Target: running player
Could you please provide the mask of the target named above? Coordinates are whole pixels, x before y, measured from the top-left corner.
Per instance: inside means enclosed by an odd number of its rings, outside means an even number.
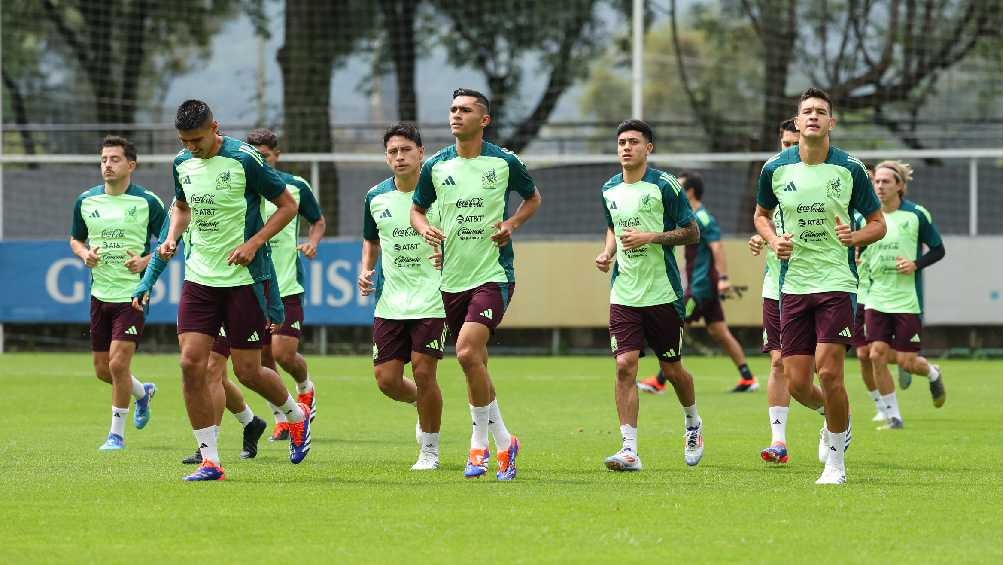
[[[357,283],[362,294],[367,296],[375,293],[377,298],[373,328],[373,352],[374,374],[380,390],[391,399],[417,406],[419,419],[418,439],[420,447],[419,457],[411,470],[433,470],[439,467],[439,437],[442,409],[442,395],[436,379],[437,363],[444,356],[445,338],[445,314],[440,287],[440,272],[429,257],[437,253],[410,224],[410,211],[424,156],[424,150],[419,130],[411,125],[397,124],[384,133],[385,155],[393,175],[368,191],[364,201],[362,267]],[[431,225],[440,225],[437,202],[425,211]],[[404,378],[404,365],[411,362],[414,381]],[[377,276],[375,269],[378,257],[383,271]]]
[[[133,421],[137,429],[145,428],[150,418],[150,401],[156,392],[154,383],[142,383],[131,373],[131,362],[143,332],[144,316],[130,308],[132,291],[150,260],[150,239],[160,231],[165,219],[165,211],[161,200],[149,190],[131,183],[131,176],[137,165],[137,153],[134,146],[125,138],[107,135],[101,143],[100,168],[104,183],[84,191],[77,197],[74,207],[69,244],[73,252],[91,272],[90,332],[93,364],[98,379],[112,385],[112,412],[110,433],[99,449],[105,451],[124,449],[125,419],[128,413],[130,396],[136,400]]]
[[[646,344],[655,351],[662,372],[673,386],[685,414],[684,459],[687,465],[698,465],[703,455],[703,425],[696,406],[693,380],[682,364],[683,293],[673,251],[673,246],[697,243],[700,237],[700,229],[682,188],[675,177],[648,166],[647,158],[654,149],[655,137],[649,125],[641,120],[626,120],[617,127],[617,149],[622,172],[605,183],[601,192],[607,226],[603,251],[594,260],[600,272],[607,272],[613,267],[610,300],[610,320],[611,348],[616,360],[615,400],[622,439],[622,448],[603,462],[608,469],[616,471],[639,471],[642,467],[637,444],[639,403],[636,380],[639,358]]]
[[[441,150],[424,163],[414,195],[410,222],[429,244],[443,250],[441,287],[449,334],[456,336],[456,354],[467,380],[473,428],[468,461],[463,474],[474,479],[487,473],[489,428],[495,440],[497,452],[497,479],[510,480],[516,477],[516,461],[520,448],[519,440],[509,433],[502,419],[493,384],[488,372],[488,339],[501,321],[515,289],[514,257],[511,239],[513,233],[535,214],[541,203],[541,196],[522,161],[512,152],[484,140],[484,130],[491,121],[489,100],[479,91],[461,88],[454,91],[449,114],[451,131],[457,142]],[[426,215],[428,209],[439,200],[442,229],[432,226]],[[509,216],[507,197],[514,190],[523,200],[513,215]]]
[[[843,378],[845,348],[850,344],[853,321],[853,298],[857,288],[856,270],[847,248],[871,244],[885,236],[885,225],[878,202],[861,162],[830,144],[829,132],[836,125],[829,96],[821,90],[810,87],[800,97],[796,122],[799,132],[799,146],[781,152],[765,164],[760,176],[754,222],[758,232],[782,261],[780,280],[781,353],[791,394],[808,406],[815,405],[811,386],[814,365],[820,377],[827,431],[828,457],[817,484],[843,484],[846,480],[844,449],[849,437],[849,409]],[[863,214],[867,223],[861,230],[851,231],[849,214],[855,209]],[[781,212],[781,233],[775,230],[774,212],[779,207]]]

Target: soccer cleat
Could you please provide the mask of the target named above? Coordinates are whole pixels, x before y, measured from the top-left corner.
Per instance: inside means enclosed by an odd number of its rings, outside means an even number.
[[[464,473],[465,478],[479,478],[487,473],[487,464],[490,457],[488,449],[484,449],[472,448],[469,453],[469,457],[465,466]]]
[[[503,481],[508,481],[516,478],[517,470],[516,460],[520,451],[521,445],[517,437],[513,434],[509,448],[505,451],[500,451],[496,453],[497,461],[497,479]]]
[[[644,379],[638,382],[637,386],[639,390],[652,394],[660,395],[665,393],[666,387],[666,383],[660,383],[655,375]]]
[[[825,421],[824,422],[820,430],[820,437],[818,447],[818,456],[819,462],[825,464],[828,458],[829,444],[829,436]],[[848,425],[844,448],[845,453],[848,449],[852,439],[852,431],[851,420],[848,418]]]
[[[703,445],[703,423],[700,423],[696,428],[687,428],[684,435],[685,439],[684,452],[684,457],[685,461],[688,466],[695,466],[702,460],[704,448]]]
[[[828,485],[826,484],[840,485],[846,483],[846,475],[845,471],[834,466],[826,465],[824,468],[822,473],[815,483],[818,485]]]
[[[203,462],[201,451],[198,447],[193,454],[189,456],[182,460],[182,463],[190,465],[193,464],[197,465]]]
[[[908,389],[912,383],[912,374],[906,371],[901,367],[897,365],[897,373],[899,385],[902,390]]]
[[[210,461],[203,461],[199,467],[191,474],[183,478],[184,481],[221,481],[225,479],[225,474],[222,467]]]
[[[124,439],[121,435],[110,433],[105,441],[98,449],[101,451],[112,451],[125,449]]]
[[[753,392],[759,389],[759,386],[754,377],[750,379],[740,379],[735,387],[730,391],[735,393],[748,392]]]
[[[243,443],[242,450],[240,454],[240,459],[251,459],[256,457],[258,449],[258,441],[267,428],[267,423],[256,415],[243,429]]]
[[[766,462],[770,463],[783,464],[788,462],[789,458],[786,446],[783,442],[776,442],[761,451],[761,458]]]
[[[143,386],[146,393],[144,397],[135,401],[134,416],[134,425],[136,429],[143,429],[147,424],[150,418],[150,402],[157,391],[156,385],[152,383],[145,383]]]
[[[285,441],[289,439],[289,426],[288,422],[276,422],[275,427],[272,434],[269,439],[269,441]]]
[[[873,417],[871,421],[876,422],[883,422],[887,421],[888,417],[881,411],[876,411],[876,413]]]
[[[312,388],[311,390],[297,395],[297,402],[307,405],[310,409],[311,424],[313,422],[316,416],[316,408],[315,389]]]
[[[298,404],[304,415],[304,419],[298,423],[288,423],[290,446],[290,461],[294,464],[298,464],[306,457],[310,450],[311,441],[310,434],[310,419],[311,414],[308,406],[302,403]]]
[[[439,457],[438,450],[433,449],[430,443],[429,447],[423,447],[420,451],[418,459],[415,464],[411,467],[411,470],[416,471],[429,471],[438,469],[439,465]]]
[[[639,471],[643,468],[640,458],[631,450],[623,448],[615,454],[605,459],[604,463],[608,470],[615,471]]]
[[[902,419],[894,417],[890,417],[885,425],[875,428],[878,430],[891,430],[902,429],[904,428],[904,424]]]
[[[943,382],[943,377],[939,377],[937,380],[929,382],[929,388],[934,406],[938,409],[944,405],[946,398],[945,388]],[[940,375],[940,367],[939,370]]]

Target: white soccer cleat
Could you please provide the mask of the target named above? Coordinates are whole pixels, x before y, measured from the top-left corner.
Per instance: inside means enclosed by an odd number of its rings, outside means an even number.
[[[817,453],[819,462],[824,464],[828,461],[829,447],[829,434],[824,420],[823,425],[820,430],[818,449]]]
[[[815,483],[818,485],[827,485],[829,484],[838,485],[846,483],[846,475],[845,471],[834,466],[826,465],[824,468],[822,473]]]
[[[632,450],[622,449],[619,452],[605,459],[604,463],[607,469],[614,471],[639,471],[643,468],[640,458]]]
[[[439,452],[424,448],[420,451],[418,459],[415,464],[411,468],[412,471],[430,471],[438,469],[439,465]]]
[[[877,411],[875,415],[873,417],[871,421],[874,422],[886,422],[888,419],[883,412],[879,411]]]
[[[702,459],[704,450],[703,443],[703,422],[695,428],[687,428],[684,435],[685,439],[684,450],[684,457],[685,461],[688,466],[696,466]]]

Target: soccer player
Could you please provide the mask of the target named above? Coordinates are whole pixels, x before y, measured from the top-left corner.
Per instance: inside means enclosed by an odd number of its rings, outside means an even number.
[[[477,478],[487,473],[489,454],[488,434],[490,429],[497,448],[497,479],[510,481],[516,477],[516,460],[520,450],[519,439],[510,434],[503,421],[488,368],[487,341],[501,321],[515,289],[514,258],[511,235],[535,214],[541,203],[541,196],[522,161],[512,152],[484,140],[484,130],[491,121],[489,100],[479,91],[462,88],[454,91],[449,113],[451,131],[457,142],[439,151],[424,163],[414,195],[411,216],[411,225],[431,245],[442,250],[442,274],[441,287],[449,334],[455,336],[457,358],[466,376],[473,427],[469,456],[464,473],[464,477]],[[442,221],[441,229],[430,224],[426,211],[438,200]],[[513,215],[509,215],[507,197],[514,190],[523,200]]]
[[[844,451],[849,435],[849,410],[843,375],[845,348],[850,344],[853,321],[853,299],[858,285],[852,258],[847,248],[868,245],[882,238],[886,230],[879,204],[861,162],[830,144],[829,133],[836,124],[829,96],[821,90],[810,87],[800,96],[796,123],[799,133],[799,146],[783,151],[765,164],[758,182],[757,205],[754,221],[757,231],[782,261],[780,281],[781,354],[791,394],[808,406],[818,406],[811,386],[814,365],[820,379],[826,422],[828,453],[818,484],[842,484],[846,482]],[[857,231],[851,231],[849,214],[856,209],[866,218],[866,225]],[[774,212],[780,208],[781,230],[775,230]]]
[[[884,239],[868,247],[865,258],[870,279],[869,298],[865,313],[865,334],[869,342],[875,380],[886,408],[887,422],[881,429],[902,429],[903,421],[896,397],[894,382],[886,364],[890,349],[895,349],[897,363],[908,372],[927,376],[934,406],[941,407],[945,400],[945,391],[939,368],[918,355],[921,348],[922,283],[919,271],[942,259],[946,255],[943,242],[929,212],[920,205],[904,198],[908,183],[912,178],[912,166],[896,161],[884,161],[876,166],[874,183],[888,230]],[[922,245],[927,245],[928,251],[921,255]]]
[[[178,109],[175,125],[184,148],[174,160],[175,198],[168,236],[160,243],[158,252],[165,261],[174,255],[180,235],[190,227],[190,241],[185,250],[186,272],[178,313],[178,328],[184,395],[191,425],[203,456],[203,464],[185,480],[222,480],[224,476],[217,447],[218,411],[207,375],[207,365],[213,342],[221,326],[226,330],[232,352],[233,367],[240,381],[282,408],[290,425],[290,461],[298,464],[310,450],[309,407],[292,399],[275,372],[261,365],[261,345],[266,326],[266,281],[275,276],[267,244],[297,214],[297,206],[278,174],[264,161],[258,151],[236,139],[221,136],[208,104],[199,100],[187,100]],[[278,208],[263,224],[260,209],[262,196]]]
[[[699,242],[700,229],[682,188],[675,177],[648,166],[647,157],[654,150],[655,136],[649,125],[641,120],[626,120],[617,127],[617,151],[622,170],[603,185],[601,193],[607,225],[604,248],[594,261],[600,272],[607,272],[613,267],[610,298],[610,320],[611,348],[616,360],[615,400],[622,439],[622,448],[603,462],[608,469],[616,471],[639,471],[642,467],[637,444],[639,403],[636,382],[639,357],[646,344],[655,351],[662,372],[673,386],[685,414],[684,459],[687,465],[698,465],[703,455],[703,425],[697,409],[692,376],[682,366],[683,293],[672,247]]]
[[[128,413],[130,396],[136,400],[133,422],[137,429],[145,428],[150,418],[150,401],[156,392],[154,383],[142,383],[131,373],[131,362],[143,332],[144,316],[130,308],[132,291],[150,260],[150,241],[160,230],[166,216],[162,201],[150,191],[131,182],[131,176],[137,165],[137,151],[127,139],[116,136],[108,136],[101,142],[100,167],[103,183],[81,193],[75,200],[69,244],[73,252],[91,271],[90,329],[93,364],[98,379],[112,385],[112,408],[111,427],[106,441],[98,448],[103,451],[124,449],[125,419]]]
[[[384,133],[385,156],[393,175],[368,191],[364,199],[362,267],[357,283],[362,294],[367,296],[375,293],[377,298],[373,328],[373,353],[374,373],[379,389],[391,399],[417,406],[419,419],[418,439],[420,447],[419,456],[411,470],[436,470],[439,465],[439,438],[442,410],[442,395],[436,379],[437,362],[444,357],[445,337],[445,315],[440,287],[440,272],[429,258],[437,253],[410,224],[410,216],[414,190],[418,183],[424,152],[419,130],[412,125],[396,124]],[[440,225],[438,201],[425,210],[431,225]],[[404,378],[404,365],[411,362],[414,381]],[[381,262],[382,271],[378,277],[374,271],[378,257]]]

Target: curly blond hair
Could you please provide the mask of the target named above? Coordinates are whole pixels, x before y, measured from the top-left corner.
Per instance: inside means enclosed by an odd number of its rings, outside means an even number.
[[[888,169],[893,172],[895,178],[901,186],[898,191],[901,198],[906,192],[908,182],[912,181],[913,168],[910,164],[895,160],[887,160],[880,163],[876,166],[876,171],[883,168]]]

